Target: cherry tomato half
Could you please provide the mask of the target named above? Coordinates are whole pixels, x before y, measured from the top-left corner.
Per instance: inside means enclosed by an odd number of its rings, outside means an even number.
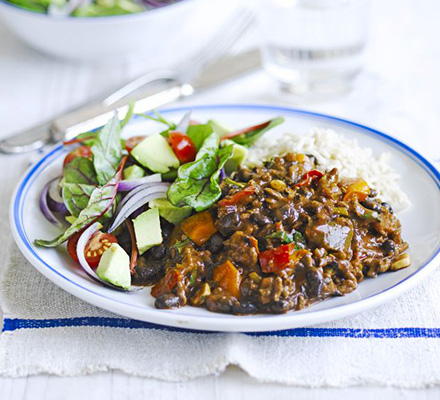
[[[98,231],[91,237],[85,248],[85,257],[90,267],[95,268],[98,266],[99,262],[104,251],[110,247],[112,243],[117,243],[117,239],[114,235]],[[79,262],[76,249],[78,240],[81,234],[81,232],[70,238],[68,242],[67,247],[69,254],[75,262]]]
[[[145,136],[134,136],[125,140],[125,147],[128,152],[131,153],[132,150],[147,137]]]
[[[169,140],[172,148],[177,157],[182,164],[189,162],[194,161],[196,157],[197,151],[196,147],[191,139],[185,134],[178,132],[169,132]]]
[[[68,239],[67,245],[67,249],[70,256],[76,263],[79,263],[76,250],[78,241],[80,236],[82,232],[79,232]]]
[[[67,155],[64,160],[64,167],[74,159],[78,157],[91,158],[92,154],[91,147],[89,146],[81,146],[69,153]]]

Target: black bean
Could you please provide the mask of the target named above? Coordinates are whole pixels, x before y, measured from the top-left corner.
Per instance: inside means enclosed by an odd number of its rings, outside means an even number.
[[[215,234],[208,242],[206,246],[207,250],[208,250],[213,254],[218,254],[223,249],[224,243],[223,245],[224,240],[222,236],[218,234]]]
[[[269,306],[269,310],[270,312],[279,314],[280,313],[285,313],[290,310],[294,307],[295,303],[293,300],[289,299],[284,299],[271,303]]]
[[[238,176],[238,180],[241,181],[246,182],[250,180],[252,176],[252,174],[250,170],[245,168],[243,168],[239,170],[237,174]]]
[[[252,222],[253,222],[261,226],[262,226],[273,223],[273,222],[270,218],[265,215],[261,214],[259,212],[257,213],[253,213],[250,218]]]
[[[371,210],[379,212],[381,211],[381,204],[380,204],[376,201],[370,198],[368,198],[363,202],[361,203],[363,206]]]
[[[155,247],[151,248],[149,254],[150,252],[151,256],[157,260],[159,260],[166,256],[166,250],[165,246],[160,245],[158,246],[153,246]]]
[[[165,219],[161,218],[161,223],[162,233],[164,240],[171,236],[175,226],[167,221]]]
[[[231,297],[232,296],[223,295],[225,296],[216,296],[213,298],[210,296],[206,298],[206,306],[209,311],[225,313],[230,313],[233,309],[234,302],[236,302],[236,299]]]
[[[368,196],[371,197],[376,197],[378,193],[377,190],[373,189],[370,189],[370,192]]]
[[[232,212],[221,217],[219,229],[222,234],[227,235],[233,232],[237,229],[241,222],[241,218],[239,214],[235,212]]]
[[[253,302],[245,301],[247,302],[241,302],[233,304],[232,311],[235,314],[239,314],[243,315],[250,314],[255,314],[258,310],[255,304],[251,303]]]
[[[264,167],[268,169],[272,167],[274,163],[274,160],[267,160],[269,161],[264,161],[263,163]]]
[[[274,210],[272,214],[273,214],[274,219],[277,221],[284,221],[290,223],[294,223],[298,218],[298,214],[296,210],[294,208],[292,204],[285,204],[280,207]]]
[[[392,254],[395,252],[396,248],[395,242],[389,239],[388,238],[381,246],[382,250],[384,251],[384,255],[387,256]]]
[[[306,277],[307,281],[309,284],[308,291],[310,296],[317,297],[321,294],[323,283],[323,277],[320,271],[316,269],[309,269],[306,273]]]
[[[153,283],[158,280],[161,276],[163,271],[163,266],[158,262],[154,262],[148,261],[143,257],[139,257],[136,264],[135,272],[132,277],[132,283],[135,285],[147,285]]]
[[[178,308],[183,306],[183,300],[178,296],[174,294],[170,293],[166,293],[156,298],[155,303],[155,307],[159,309],[165,309]]]
[[[382,201],[381,206],[386,208],[390,214],[393,214],[393,210],[390,204],[385,202],[383,202]]]

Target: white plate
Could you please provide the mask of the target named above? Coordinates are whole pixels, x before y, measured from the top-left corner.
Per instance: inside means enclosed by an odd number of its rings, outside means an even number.
[[[149,288],[134,294],[121,293],[101,286],[87,278],[72,262],[64,249],[46,249],[35,247],[32,241],[37,238],[52,238],[60,232],[41,215],[38,204],[39,195],[45,183],[60,173],[63,159],[66,152],[60,145],[27,171],[16,189],[11,202],[10,221],[14,237],[21,251],[35,268],[60,287],[81,299],[94,305],[127,317],[168,326],[215,331],[265,331],[300,327],[329,321],[357,313],[390,300],[404,292],[433,270],[440,260],[440,174],[429,162],[411,148],[384,134],[363,126],[336,118],[292,109],[266,106],[246,105],[215,105],[192,107],[194,119],[204,121],[212,118],[224,122],[227,126],[238,127],[248,126],[279,115],[285,116],[286,122],[275,129],[280,134],[289,130],[301,134],[316,126],[332,128],[350,138],[356,138],[361,145],[371,147],[374,153],[389,152],[392,157],[391,164],[402,176],[401,187],[408,195],[413,205],[411,209],[400,215],[403,228],[403,237],[409,244],[413,263],[411,267],[397,272],[384,274],[375,279],[368,279],[361,283],[358,289],[349,295],[330,299],[303,310],[280,315],[235,316],[213,313],[201,308],[187,306],[177,310],[159,310],[154,308],[154,300],[149,293]],[[155,123],[136,117],[126,129],[126,136],[157,131]],[[178,120],[187,109],[181,108],[162,111],[169,118]]]

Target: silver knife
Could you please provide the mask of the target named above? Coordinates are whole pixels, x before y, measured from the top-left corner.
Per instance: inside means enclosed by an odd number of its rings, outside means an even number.
[[[86,132],[104,125],[111,117],[116,110],[120,119],[124,118],[132,101],[134,101],[134,113],[143,113],[172,102],[210,88],[254,70],[261,66],[261,58],[258,50],[250,50],[250,51],[218,59],[210,63],[197,72],[191,74],[168,71],[157,71],[144,75],[118,90],[103,100],[84,105],[70,112],[58,116],[51,120],[34,127],[18,133],[0,141],[0,153],[16,154],[39,149],[46,145],[64,140],[68,140],[83,132]]]

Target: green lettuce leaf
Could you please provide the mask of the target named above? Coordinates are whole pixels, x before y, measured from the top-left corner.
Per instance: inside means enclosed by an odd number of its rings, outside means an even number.
[[[91,196],[93,192],[96,188],[96,186],[84,184],[76,183],[72,183],[62,182],[62,195],[64,203],[72,216],[78,217],[81,211],[87,207]]]
[[[186,133],[190,138],[193,142],[197,149],[198,150],[201,148],[206,138],[212,134],[213,133],[213,129],[211,125],[209,124],[202,124],[200,125],[190,125],[188,128]]]
[[[107,184],[101,187],[95,188],[90,197],[87,207],[80,212],[75,222],[61,235],[51,240],[34,240],[35,245],[43,247],[56,247],[64,242],[77,233],[89,226],[93,223],[101,218],[113,206],[117,193],[118,185],[121,179],[122,172],[120,169],[113,178],[109,180]]]
[[[82,157],[77,157],[70,162],[64,167],[63,174],[64,182],[69,183],[83,184],[96,186],[98,183],[96,174],[95,169],[93,163],[90,159]]]
[[[205,210],[214,204],[221,196],[221,189],[219,185],[220,176],[220,172],[227,160],[232,156],[234,146],[230,145],[219,149],[219,136],[215,132],[206,138],[206,139],[198,153],[195,162],[185,164],[178,168],[178,176],[176,180],[170,187],[168,191],[168,198],[173,205],[178,206],[191,206],[198,212]]]
[[[97,177],[98,183],[101,185],[105,185],[115,174],[121,161],[122,155],[121,130],[121,126],[116,114],[115,114],[113,118],[102,128],[91,149],[93,154],[93,162]]]
[[[264,123],[234,132],[229,135],[223,137],[222,139],[228,139],[246,147],[251,147],[254,142],[260,138],[263,134],[284,122],[284,117],[278,117]]]

